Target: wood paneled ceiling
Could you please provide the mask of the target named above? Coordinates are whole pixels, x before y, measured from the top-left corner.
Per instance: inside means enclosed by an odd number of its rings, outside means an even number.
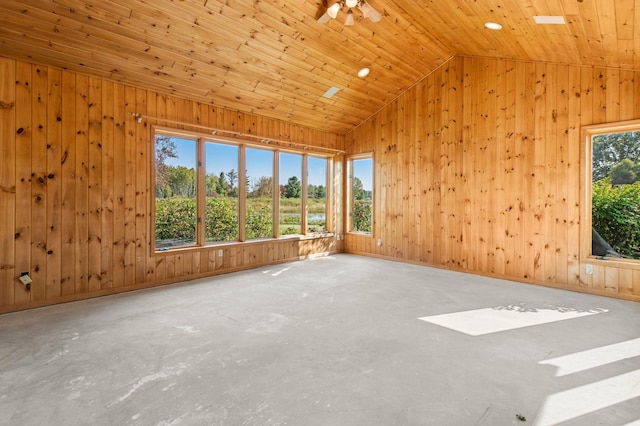
[[[640,69],[640,19],[635,0],[368,0],[384,17],[375,24],[355,11],[356,25],[348,27],[343,25],[345,10],[341,10],[337,18],[322,26],[315,21],[327,10],[326,0],[1,0],[0,5],[0,55],[21,59],[104,77],[178,96],[287,121],[340,134],[346,133],[454,55],[464,55]],[[533,15],[562,15],[568,24],[540,26],[534,23]],[[500,32],[483,28],[488,20],[504,25]],[[341,90],[330,100],[321,96],[333,85]],[[362,80],[355,75],[361,67],[369,67],[372,73]]]

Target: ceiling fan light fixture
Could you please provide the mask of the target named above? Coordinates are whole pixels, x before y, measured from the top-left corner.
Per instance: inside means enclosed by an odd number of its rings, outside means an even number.
[[[383,16],[364,0],[338,0],[337,2],[333,3],[321,17],[316,20],[320,24],[325,24],[332,19],[336,19],[339,12],[343,7],[347,7],[348,9],[344,23],[347,26],[351,26],[355,24],[355,20],[353,14],[353,9],[355,8],[359,9],[363,16],[363,17],[367,18],[373,22],[379,22]]]
[[[338,1],[328,8],[327,13],[331,19],[335,19],[341,7],[340,3]]]
[[[353,26],[355,22],[354,19],[352,9],[349,9],[346,16],[344,23],[345,26]]]
[[[377,22],[381,20],[381,14],[378,12],[371,6],[363,0],[358,5],[358,7],[362,13],[364,17],[369,19],[373,22]]]

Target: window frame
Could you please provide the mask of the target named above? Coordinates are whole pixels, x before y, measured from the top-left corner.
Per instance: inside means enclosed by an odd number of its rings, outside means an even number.
[[[323,235],[324,233],[320,232],[313,232],[309,233],[308,226],[308,197],[309,175],[309,158],[319,158],[325,160],[325,180],[324,184],[325,190],[325,233],[335,231],[333,227],[333,222],[329,219],[334,216],[329,214],[334,204],[331,201],[333,196],[333,192],[330,185],[331,179],[332,157],[320,156],[313,153],[307,155],[306,154],[306,159],[303,163],[303,174],[304,182],[302,190],[303,192],[303,213],[302,223],[305,230],[305,235]]]
[[[593,182],[592,178],[593,168],[593,138],[598,135],[636,131],[640,131],[640,120],[625,121],[584,126],[581,129],[581,162],[580,169],[581,179],[580,198],[581,202],[580,225],[580,262],[587,264],[618,267],[633,269],[640,269],[640,260],[636,259],[614,258],[605,258],[598,256],[592,254],[592,200]]]
[[[345,158],[346,168],[346,177],[345,181],[346,189],[345,193],[346,201],[345,205],[346,209],[345,222],[345,230],[347,234],[369,237],[373,238],[376,229],[375,224],[375,163],[374,152],[363,153],[350,155]],[[371,192],[371,232],[358,231],[352,230],[353,222],[353,186],[352,182],[353,176],[353,160],[362,160],[364,159],[370,159],[372,163],[371,172],[372,185]]]
[[[311,146],[298,149],[276,145],[270,145],[240,138],[233,138],[158,126],[151,126],[151,152],[150,159],[151,163],[150,218],[150,237],[151,253],[156,255],[170,252],[201,249],[272,240],[297,238],[298,239],[321,238],[333,235],[335,223],[329,220],[334,203],[330,201],[334,191],[330,187],[332,166],[334,159],[334,154],[313,150]],[[156,158],[155,153],[156,135],[196,140],[196,197],[197,203],[196,242],[192,244],[158,249],[156,245]],[[280,153],[288,153],[302,155],[302,222],[306,226],[306,218],[307,192],[305,188],[309,179],[305,174],[307,170],[307,157],[325,158],[327,162],[326,174],[325,178],[326,182],[327,199],[325,215],[327,219],[325,233],[309,233],[306,227],[301,228],[301,234],[281,236],[279,232],[279,161]],[[205,202],[206,198],[205,179],[206,167],[205,156],[205,149],[206,143],[215,143],[238,146],[238,240],[206,242],[205,233]],[[246,200],[247,196],[246,165],[246,148],[253,148],[271,151],[273,155],[273,194],[272,207],[273,211],[272,220],[273,232],[271,237],[246,239]]]
[[[237,184],[238,190],[237,199],[238,208],[237,206],[238,223],[240,223],[240,215],[243,209],[240,202],[240,197],[246,190],[246,186],[243,179],[241,182],[240,169],[242,165],[243,156],[240,147],[237,143],[232,143],[228,141],[207,137],[203,137],[203,142],[200,147],[200,141],[197,142],[202,152],[202,156],[198,153],[197,161],[204,160],[198,168],[198,170],[202,175],[202,185],[204,193],[201,201],[198,197],[198,208],[199,206],[198,217],[202,218],[203,223],[202,227],[203,240],[204,246],[211,245],[216,245],[232,243],[244,240],[243,232],[238,225],[238,240],[206,241],[206,202],[207,198],[206,193],[206,153],[207,143],[237,147],[237,154],[238,180]],[[200,179],[199,174],[197,179]]]

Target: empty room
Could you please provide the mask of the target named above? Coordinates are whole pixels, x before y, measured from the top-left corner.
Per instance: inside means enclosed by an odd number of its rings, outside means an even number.
[[[625,425],[640,425],[640,18],[640,6],[632,0],[337,0],[1,0],[0,15],[0,425]]]

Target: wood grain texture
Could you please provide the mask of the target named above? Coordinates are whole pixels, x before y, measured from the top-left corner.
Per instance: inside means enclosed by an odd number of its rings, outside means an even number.
[[[151,219],[151,125],[159,123],[167,128],[167,122],[135,121],[135,114],[153,114],[182,121],[184,130],[197,130],[188,124],[211,125],[224,129],[238,129],[268,138],[281,139],[314,147],[342,149],[344,137],[335,134],[199,103],[112,81],[12,59],[0,58],[0,153],[0,211],[4,225],[0,229],[0,313],[108,294],[319,255],[337,251],[333,237],[315,239],[260,241],[205,247],[195,250],[152,254],[150,245]],[[30,292],[16,280],[21,272],[29,272],[33,280]],[[216,256],[219,248],[224,250],[224,256]]]
[[[16,126],[16,104],[15,67],[12,60],[0,59],[0,73],[3,77],[0,83],[0,134],[0,155],[2,159],[0,163],[0,217],[4,218],[4,222],[0,229],[0,304],[13,304],[15,292],[15,244],[12,240],[16,234],[16,220],[15,216],[16,198],[16,146],[14,141]]]
[[[637,266],[594,263],[580,254],[581,188],[581,126],[628,119],[630,106],[637,105],[638,92],[620,88],[632,86],[640,77],[640,73],[609,69],[484,58],[457,57],[448,62],[346,136],[347,155],[374,151],[376,173],[384,177],[374,183],[374,212],[382,224],[375,227],[373,238],[346,234],[345,251],[384,257],[563,288],[568,288],[638,300]],[[421,152],[420,162],[399,161],[395,148],[413,145]],[[420,242],[414,250],[400,250],[401,235],[417,231],[412,240]],[[405,203],[406,197],[414,193],[413,180],[405,180],[413,173],[421,188],[414,203]],[[593,263],[593,274],[584,273],[587,263]],[[382,249],[367,244],[382,239]],[[397,127],[389,133],[390,122]],[[419,219],[420,228],[412,226]],[[414,97],[419,105],[412,106]]]
[[[14,275],[19,275],[24,272],[31,272],[31,179],[32,125],[31,109],[32,101],[32,87],[31,64],[19,62],[15,64],[15,75],[21,77],[15,79],[16,83],[16,132],[15,136],[16,158],[16,164],[26,164],[30,167],[16,167],[16,200],[15,211],[20,213],[15,215],[15,272],[7,282],[7,285],[16,279]],[[25,286],[15,280],[14,289],[15,300],[11,303],[20,304],[28,303],[31,299],[31,292],[27,290]]]
[[[456,55],[550,62],[565,65],[576,64],[634,70],[640,69],[640,12],[634,0],[550,1],[530,0],[436,1],[368,0],[384,16],[375,24],[355,11],[356,25],[343,26],[345,11],[340,11],[337,19],[320,26],[315,20],[326,11],[327,1],[266,1],[182,0],[56,0],[4,0],[0,6],[0,54],[6,56],[93,75],[201,103],[221,105],[244,114],[236,126],[246,128],[249,116],[257,115],[334,133],[345,134],[402,94],[416,82]],[[532,16],[552,14],[564,16],[567,25],[536,25]],[[490,31],[483,27],[490,20],[504,26],[503,31]],[[326,99],[321,95],[332,86],[341,89],[335,97]],[[371,68],[370,77],[362,80],[355,75],[364,66]]]

